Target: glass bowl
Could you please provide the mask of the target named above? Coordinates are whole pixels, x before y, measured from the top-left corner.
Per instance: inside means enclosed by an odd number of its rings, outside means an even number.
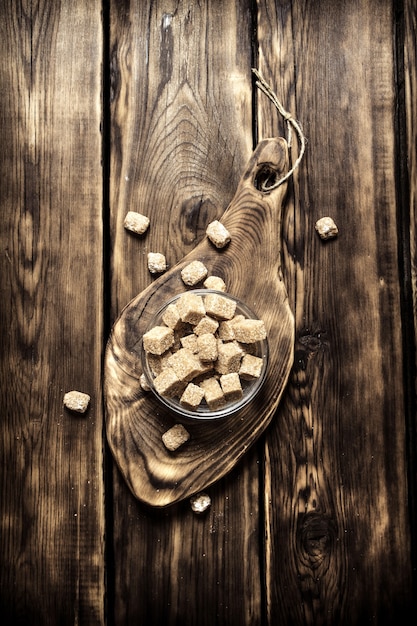
[[[210,289],[192,289],[179,293],[164,303],[149,323],[142,338],[141,353],[142,370],[151,391],[162,405],[187,420],[206,420],[224,418],[237,412],[253,400],[260,390],[264,382],[268,364],[268,341],[266,336],[249,343],[226,338],[230,325],[223,325],[223,317],[215,317],[219,312],[212,313],[214,309],[210,308],[208,297],[217,304],[219,302],[226,305],[226,309],[235,307],[234,316],[242,316],[246,320],[258,320],[258,329],[261,321],[247,305],[237,298],[227,293]],[[213,362],[213,369],[203,374],[191,373],[191,378],[187,376],[185,382],[181,382],[174,395],[172,389],[164,386],[162,391],[159,381],[155,387],[155,379],[160,372],[162,362],[167,360],[186,344],[180,341],[191,334],[195,346],[196,336],[193,331],[196,326],[195,319],[191,324],[183,308],[180,315],[187,321],[179,321],[180,328],[173,330],[175,320],[172,315],[174,310],[177,316],[177,305],[182,304],[178,301],[186,294],[198,295],[208,308],[207,317],[217,320],[219,327],[213,335],[218,338],[221,326],[223,352],[226,353],[227,368],[216,358]],[[227,369],[234,360],[232,371],[235,377],[229,377],[229,382],[233,382],[234,392],[220,399],[220,405],[216,401],[209,406],[204,396],[196,407],[196,402],[184,404],[184,399],[180,400],[185,387],[190,383],[204,386],[203,378],[215,378],[219,384],[226,381],[220,377],[222,373],[230,373]],[[246,357],[245,364],[249,364],[244,373],[240,367],[236,367],[235,352],[242,349],[241,362],[246,354],[256,359]],[[165,349],[166,343],[165,335],[173,337],[170,329],[175,335],[175,345]],[[155,346],[148,334],[151,330],[161,335],[156,338]],[[162,354],[156,355],[149,352],[150,342],[154,351],[157,344],[159,350]],[[234,343],[233,347],[223,348],[228,343]],[[190,362],[186,359],[186,369],[188,370]],[[236,383],[241,386],[241,390],[236,388]],[[195,314],[191,310],[190,317]],[[251,370],[252,364],[257,366]],[[164,322],[168,320],[169,326]],[[238,373],[238,384],[236,377]],[[155,331],[156,326],[159,330]]]

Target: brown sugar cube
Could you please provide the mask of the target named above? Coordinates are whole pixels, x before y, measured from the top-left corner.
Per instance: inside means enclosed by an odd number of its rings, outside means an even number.
[[[196,335],[200,335],[208,333],[214,334],[217,330],[219,326],[219,322],[213,318],[209,316],[205,315],[194,328],[194,332]]]
[[[222,374],[226,374],[239,371],[243,352],[236,342],[230,342],[228,343],[224,343],[218,346],[218,357],[215,366],[216,371]]]
[[[247,319],[243,320],[235,323],[233,327],[236,340],[243,343],[253,343],[262,340],[266,338],[266,330],[264,322],[261,320]]]
[[[244,315],[242,314],[236,314],[230,321],[231,325],[233,325],[237,323],[238,322],[242,321],[246,319]]]
[[[338,228],[336,224],[332,218],[328,216],[321,218],[315,223],[315,228],[321,239],[326,240],[334,238],[338,235]]]
[[[231,236],[229,232],[222,223],[216,220],[209,224],[206,230],[206,233],[211,242],[218,248],[222,248],[228,244],[231,240]]]
[[[189,383],[185,389],[180,399],[180,404],[185,408],[191,410],[196,410],[200,404],[204,396],[204,391],[200,386],[193,383]]]
[[[161,372],[167,365],[167,360],[172,354],[171,350],[169,349],[161,355],[157,355],[149,353],[147,355],[147,361],[153,375],[155,376],[161,373]]]
[[[260,376],[263,364],[263,359],[259,357],[248,354],[245,354],[242,360],[239,372],[240,377],[245,380],[249,380],[261,377]]]
[[[178,378],[182,381],[189,381],[201,373],[201,369],[199,360],[196,357],[188,348],[181,348],[168,359],[168,364],[174,371]]]
[[[182,335],[183,337],[184,332],[188,332],[189,331],[184,329],[186,325],[181,322],[181,325],[178,329],[174,330],[174,343],[172,349],[173,353],[182,347],[183,347],[181,343]]]
[[[175,451],[190,439],[190,434],[182,424],[176,424],[172,427],[162,435],[162,440],[166,448],[171,451]]]
[[[184,383],[178,377],[172,368],[166,367],[159,375],[154,378],[153,383],[156,390],[161,396],[172,397],[181,394],[184,388]]]
[[[208,276],[204,282],[203,284],[206,289],[211,289],[224,292],[226,291],[226,285],[222,278],[217,276]]]
[[[160,355],[174,344],[174,333],[172,329],[164,326],[155,326],[143,335],[143,346],[145,351],[153,354]]]
[[[225,374],[220,377],[220,384],[224,394],[227,401],[235,401],[241,398],[243,394],[240,378],[238,373],[234,372],[233,373]]]
[[[180,296],[176,303],[182,321],[191,324],[196,325],[206,313],[202,296],[195,294],[186,292]]]
[[[217,379],[212,377],[205,380],[201,381],[200,385],[204,392],[204,396],[208,406],[210,410],[215,410],[223,406],[226,402],[225,397],[222,390],[220,385]]]
[[[198,384],[198,381],[202,379],[202,377],[207,377],[207,374],[212,372],[214,367],[214,362],[212,361],[203,361],[202,359],[198,358],[198,353],[197,355],[199,366],[199,372],[195,378],[193,380],[194,384]]]
[[[259,346],[258,342],[250,343],[245,343],[237,342],[238,344],[241,348],[243,352],[249,354],[256,355],[258,354]]]
[[[214,361],[217,359],[218,353],[217,341],[213,333],[205,333],[197,337],[198,357],[203,361]]]
[[[147,256],[148,262],[148,267],[149,271],[153,274],[165,272],[167,268],[167,264],[165,256],[161,253],[154,252],[150,252]]]
[[[137,212],[129,211],[126,215],[124,221],[124,227],[128,230],[140,235],[146,232],[149,226],[150,222],[149,218]]]
[[[211,498],[207,493],[201,492],[190,498],[190,502],[192,511],[198,515],[204,513],[211,505]]]
[[[206,378],[209,373],[213,372],[214,366],[215,361],[203,361],[199,356],[198,352],[192,354],[195,360],[194,363],[196,370],[193,376],[189,381],[187,379],[186,383],[191,381],[196,384],[199,384],[199,382],[202,378]]]
[[[195,285],[205,279],[207,275],[208,271],[204,264],[200,261],[193,261],[184,267],[181,272],[181,277],[183,281],[186,285],[191,286]]]
[[[232,319],[235,314],[236,307],[236,303],[235,301],[220,294],[207,294],[204,298],[204,305],[206,310],[206,314],[220,320]]]
[[[218,335],[222,340],[227,341],[234,340],[235,336],[233,328],[235,323],[238,321],[244,320],[246,318],[242,315],[235,315],[231,320],[227,320],[220,322]]]
[[[193,333],[192,334],[186,335],[183,337],[181,337],[180,342],[182,347],[191,350],[194,354],[198,352],[197,340],[197,336]]]
[[[228,320],[220,322],[218,332],[218,336],[221,340],[226,341],[231,341],[235,339],[235,337],[231,320]]]
[[[162,316],[162,319],[165,325],[175,330],[180,329],[183,323],[180,316],[178,309],[175,303],[170,303],[167,307]]]
[[[79,391],[73,390],[65,393],[63,401],[65,407],[71,411],[79,413],[85,413],[88,407],[90,400],[90,396],[87,394]]]

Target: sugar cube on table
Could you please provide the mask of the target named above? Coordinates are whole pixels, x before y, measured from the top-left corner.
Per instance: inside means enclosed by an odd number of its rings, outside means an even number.
[[[216,220],[209,224],[206,230],[206,233],[211,242],[218,248],[222,248],[226,246],[231,240],[231,236],[229,232],[222,223]]]
[[[200,282],[207,277],[208,271],[204,264],[200,261],[195,260],[184,267],[181,271],[181,276],[184,283],[189,286],[193,286]]]
[[[128,230],[137,234],[144,234],[149,227],[150,221],[148,217],[140,213],[132,211],[129,211],[126,215],[124,221],[124,227]]]
[[[163,272],[167,269],[167,265],[166,258],[162,253],[154,252],[149,252],[147,256],[148,262],[148,268],[150,272],[154,274]]]
[[[334,238],[338,235],[338,228],[334,221],[331,217],[328,216],[318,219],[315,224],[315,228],[321,239],[326,240]]]
[[[162,435],[162,440],[166,448],[171,451],[175,451],[190,439],[190,434],[185,427],[181,424],[176,424],[172,427]]]
[[[190,502],[192,511],[197,514],[201,514],[205,512],[211,505],[211,499],[209,495],[203,492],[201,492],[190,498]]]
[[[88,407],[90,401],[90,397],[88,394],[78,391],[74,390],[69,392],[65,393],[63,402],[65,407],[70,410],[76,412],[81,413],[85,413]]]
[[[203,284],[206,289],[211,289],[224,292],[226,291],[226,285],[224,281],[221,277],[215,276],[208,276],[204,282]]]

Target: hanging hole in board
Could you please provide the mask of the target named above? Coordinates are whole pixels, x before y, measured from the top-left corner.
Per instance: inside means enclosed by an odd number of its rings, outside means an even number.
[[[268,166],[263,166],[260,170],[255,177],[254,184],[255,188],[262,192],[267,192],[271,189],[273,189],[275,184],[277,181],[277,173]]]
[[[269,84],[264,79],[256,68],[251,68],[257,79],[256,84],[258,88],[266,94],[277,110],[287,123],[288,127],[288,137],[287,142],[290,147],[291,143],[291,132],[294,128],[298,138],[300,146],[299,154],[294,164],[286,174],[274,182],[272,182],[272,178],[268,179],[259,186],[258,187],[255,179],[255,187],[261,191],[266,193],[278,187],[291,177],[301,162],[304,155],[306,144],[306,139],[300,125],[288,111],[286,111]]]

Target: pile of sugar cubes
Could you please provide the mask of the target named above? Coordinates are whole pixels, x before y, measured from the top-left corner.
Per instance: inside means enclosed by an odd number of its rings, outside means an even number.
[[[177,300],[166,307],[161,317],[161,321],[143,335],[143,346],[152,375],[154,388],[161,396],[178,399],[183,408],[194,411],[204,402],[211,411],[220,409],[230,403],[239,400],[243,395],[242,381],[252,381],[260,377],[263,365],[262,357],[257,356],[256,344],[267,337],[264,321],[257,319],[250,319],[241,314],[236,314],[236,301],[223,293],[214,293],[200,294],[190,291],[182,293]]]

